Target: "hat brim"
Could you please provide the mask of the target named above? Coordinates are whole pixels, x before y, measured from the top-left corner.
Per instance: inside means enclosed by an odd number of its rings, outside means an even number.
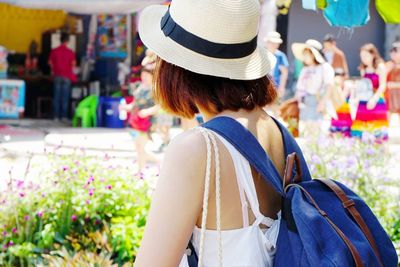
[[[283,40],[279,38],[266,38],[266,41],[269,42],[277,44],[282,44],[283,42]]]
[[[178,66],[193,72],[205,75],[241,80],[252,80],[260,78],[266,75],[270,72],[276,61],[275,56],[262,46],[258,45],[255,51],[247,57],[235,59],[224,59],[208,57],[193,51],[180,45],[171,39],[165,36],[160,26],[161,19],[167,11],[168,7],[160,5],[156,5],[145,8],[140,16],[139,31],[141,39],[145,45],[153,51],[161,58],[167,62]]]
[[[303,62],[304,60],[304,53],[303,55],[304,49],[310,49],[314,56],[317,62],[321,64],[326,62],[324,58],[319,51],[315,48],[305,43],[293,43],[292,46],[292,51],[296,59],[297,59]]]

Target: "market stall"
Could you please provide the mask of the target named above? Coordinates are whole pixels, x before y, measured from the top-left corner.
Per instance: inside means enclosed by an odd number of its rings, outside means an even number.
[[[129,68],[138,62],[143,50],[135,30],[135,12],[151,4],[164,2],[157,0],[94,0],[90,1],[70,0],[8,0],[0,2],[0,24],[5,27],[0,27],[0,43],[8,52],[7,65],[0,74],[3,79],[18,80],[24,81],[26,85],[26,100],[24,109],[26,117],[39,118],[52,118],[52,88],[53,80],[48,63],[51,50],[59,45],[60,32],[67,32],[71,37],[68,46],[76,53],[77,65],[74,71],[79,79],[73,84],[70,112],[71,116],[79,102],[85,97],[91,94],[108,96],[118,91],[125,77],[119,73],[121,68]]]

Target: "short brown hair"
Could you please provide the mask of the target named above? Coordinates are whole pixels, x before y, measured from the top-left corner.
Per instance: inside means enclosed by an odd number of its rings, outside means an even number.
[[[277,93],[268,75],[255,80],[236,80],[206,75],[198,74],[169,63],[159,58],[157,64],[154,78],[153,95],[156,101],[166,111],[185,118],[193,118],[195,114],[199,112],[198,106],[210,113],[218,113],[227,110],[238,111],[239,109],[252,110],[257,107],[263,107],[275,101]]]

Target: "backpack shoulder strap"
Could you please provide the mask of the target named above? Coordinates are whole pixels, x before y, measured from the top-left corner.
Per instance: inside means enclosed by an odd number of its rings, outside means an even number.
[[[238,122],[232,118],[228,117],[217,117],[201,125],[202,126],[215,132],[222,136],[238,150],[260,174],[267,181],[273,186],[275,190],[283,196],[284,194],[283,187],[283,183],[279,173],[268,156],[255,137],[244,127]]]
[[[286,158],[291,154],[296,153],[300,160],[300,164],[302,173],[301,181],[308,181],[312,179],[309,169],[301,149],[292,135],[287,129],[286,127],[279,122],[276,118],[272,117],[270,117],[274,120],[281,132],[283,140],[285,152],[285,156]]]
[[[277,170],[269,157],[253,134],[241,124],[231,117],[223,116],[219,116],[201,125],[204,127],[214,131],[222,136],[236,148],[263,177],[267,181],[273,186],[276,191],[282,195],[284,195],[283,182]],[[307,181],[312,179],[307,165],[301,150],[297,143],[285,127],[274,118],[272,117],[281,132],[284,145],[284,149],[285,157],[293,153],[297,154],[299,158],[302,171],[302,181]]]

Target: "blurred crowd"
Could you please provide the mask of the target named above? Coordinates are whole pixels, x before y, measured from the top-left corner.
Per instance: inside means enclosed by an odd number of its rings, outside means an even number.
[[[264,41],[267,49],[275,55],[276,65],[271,75],[279,93],[280,98],[276,114],[281,116],[287,123],[290,130],[297,136],[320,128],[322,119],[329,117],[331,121],[330,131],[334,133],[338,132],[349,137],[361,137],[367,133],[380,141],[388,140],[389,119],[394,115],[398,116],[400,109],[400,42],[393,43],[390,52],[391,61],[385,62],[374,45],[370,43],[363,45],[360,49],[359,77],[350,77],[348,66],[345,53],[339,48],[333,35],[329,34],[321,41],[310,39],[303,43],[293,43],[291,47],[295,60],[294,64],[295,68],[294,76],[296,80],[294,92],[288,100],[285,90],[288,79],[289,63],[285,54],[278,49],[282,41],[278,32],[270,32]],[[276,108],[272,108],[273,113]]]
[[[305,135],[321,128],[323,120],[330,119],[330,132],[339,133],[348,137],[361,137],[366,133],[373,136],[380,141],[387,140],[390,114],[400,114],[400,42],[393,43],[390,54],[391,58],[390,62],[385,62],[374,45],[369,43],[362,46],[360,52],[359,77],[350,77],[345,53],[338,47],[334,36],[329,34],[321,41],[310,39],[303,43],[293,43],[291,47],[295,59],[293,63],[295,67],[294,76],[295,82],[294,91],[287,90],[289,77],[289,62],[287,56],[279,48],[283,41],[279,33],[271,31],[264,40],[265,47],[271,54],[271,61],[276,64],[270,74],[271,80],[274,84],[278,94],[276,103],[265,108],[269,112],[283,120],[294,136]],[[179,126],[184,130],[192,128],[202,122],[200,115],[193,119],[176,118],[169,114],[154,102],[152,91],[153,77],[157,59],[154,53],[148,49],[141,65],[140,80],[132,86],[133,102],[120,104],[120,110],[127,113],[130,133],[135,142],[138,155],[139,172],[143,170],[147,162],[159,163],[155,153],[163,151],[169,142],[171,126]],[[153,132],[158,132],[162,138],[162,143],[157,151],[150,151],[146,149],[147,144],[151,141]]]

